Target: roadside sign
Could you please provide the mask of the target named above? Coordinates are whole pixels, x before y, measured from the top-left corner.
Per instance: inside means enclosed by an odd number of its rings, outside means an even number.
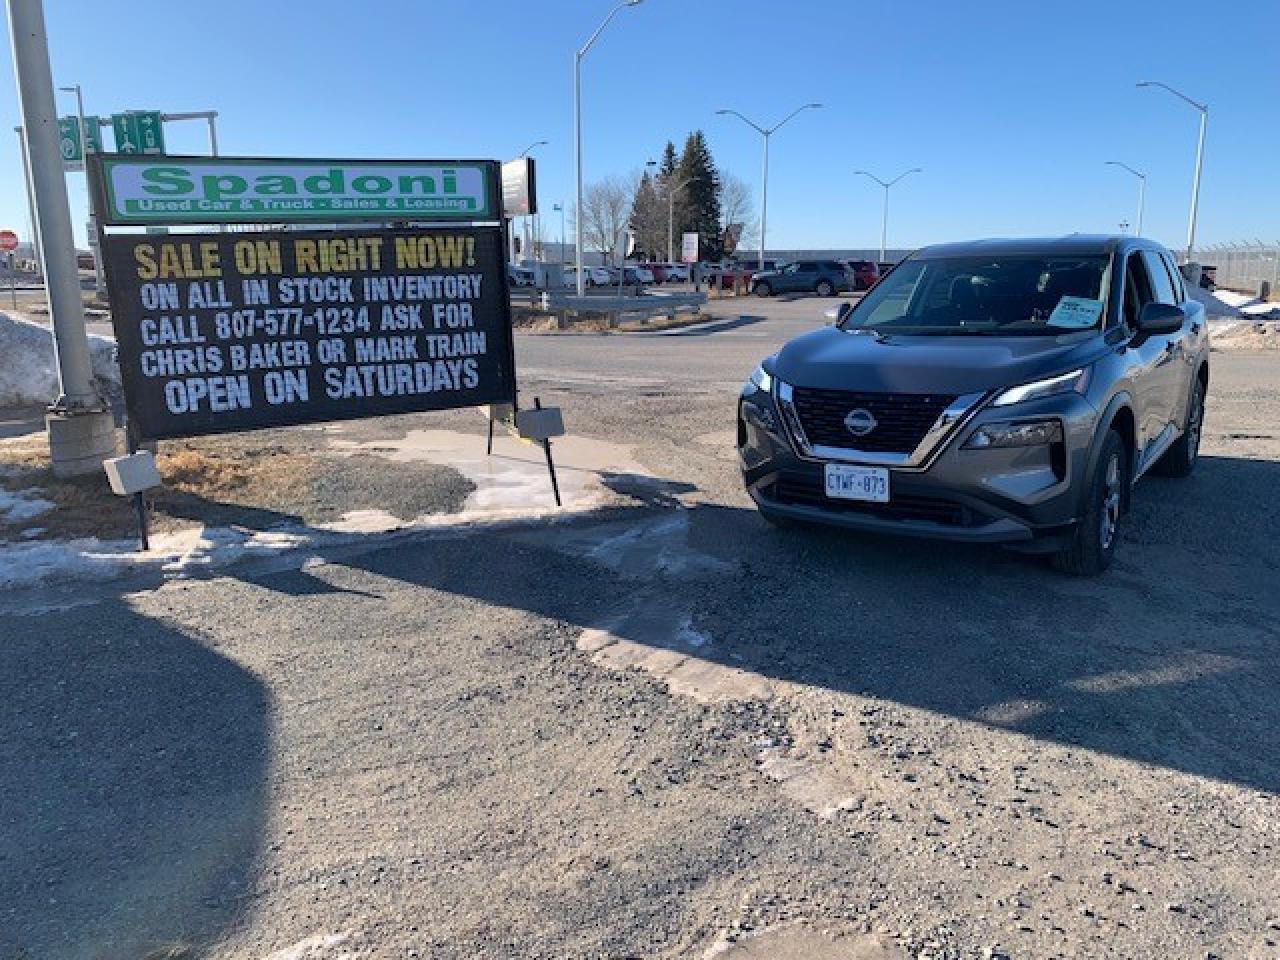
[[[157,111],[129,111],[125,113],[111,115],[116,152],[122,154],[138,154],[155,155],[164,153],[163,123],[162,114]]]
[[[19,244],[19,238],[16,232],[6,229],[0,231],[0,253],[10,253],[16,250]]]
[[[508,217],[531,215],[537,212],[536,195],[535,163],[533,157],[523,157],[502,164],[503,214]]]
[[[687,232],[682,234],[681,258],[682,262],[691,264],[697,262],[699,257],[699,234],[696,232]]]
[[[58,119],[60,152],[66,170],[83,170],[83,152],[81,142],[81,132],[79,116],[65,116]],[[102,153],[102,144],[100,118],[95,116],[84,116],[84,133],[91,153]]]
[[[104,251],[128,417],[140,438],[150,440],[516,401],[514,360],[501,226],[445,226],[439,228],[278,231],[152,235],[134,233],[107,235]]]
[[[188,157],[145,158],[106,154],[92,159],[91,181],[100,217],[106,225],[333,222],[368,221],[496,221],[502,215],[499,170],[496,161],[331,160]]]

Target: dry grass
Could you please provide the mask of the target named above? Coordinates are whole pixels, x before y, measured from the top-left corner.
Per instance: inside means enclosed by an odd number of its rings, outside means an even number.
[[[297,450],[256,440],[251,436],[217,437],[161,443],[156,461],[165,485],[148,495],[154,528],[162,532],[198,523],[266,525],[293,517],[287,512],[310,498],[309,478],[314,472],[314,457],[303,439],[296,442]],[[16,538],[23,529],[42,528],[41,537],[114,539],[131,536],[136,524],[132,499],[113,495],[103,473],[72,479],[54,478],[49,464],[47,444],[43,433],[0,441],[0,487],[13,491],[37,487],[42,497],[55,503],[55,509],[20,524],[0,524],[0,540]]]

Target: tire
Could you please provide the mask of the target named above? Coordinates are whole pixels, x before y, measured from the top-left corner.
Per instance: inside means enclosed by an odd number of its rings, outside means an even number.
[[[818,296],[825,297],[830,297],[834,295],[835,289],[832,283],[826,280],[820,280],[815,288],[815,292]]]
[[[796,521],[788,517],[778,514],[758,509],[759,515],[768,523],[773,527],[780,530],[787,530],[796,529],[800,524]]]
[[[1129,468],[1128,459],[1122,438],[1113,430],[1104,438],[1096,466],[1088,481],[1085,510],[1071,537],[1068,546],[1051,557],[1056,569],[1077,576],[1095,576],[1105,571],[1113,560],[1120,532]]]
[[[1193,471],[1197,461],[1202,430],[1205,398],[1205,386],[1203,380],[1197,375],[1193,388],[1186,430],[1157,463],[1154,468],[1159,474],[1170,477],[1181,478],[1189,476]]]
[[[755,284],[753,288],[753,292],[756,296],[767,297],[771,296],[773,291],[769,283],[764,281],[762,281]]]

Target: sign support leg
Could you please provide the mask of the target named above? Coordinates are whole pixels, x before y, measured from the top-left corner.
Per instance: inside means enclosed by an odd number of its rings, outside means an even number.
[[[562,506],[562,502],[552,454],[550,439],[544,439],[542,442],[553,491],[555,502],[558,507]],[[540,410],[543,408],[539,397],[535,397],[534,400],[535,409]]]
[[[144,492],[140,491],[133,496],[138,526],[139,552],[148,552],[150,548],[149,543],[149,526],[146,502]],[[138,444],[133,425],[129,424],[126,428],[127,450],[130,456],[138,452]]]
[[[488,429],[486,455],[491,457],[494,437],[494,418],[491,411],[488,421]]]

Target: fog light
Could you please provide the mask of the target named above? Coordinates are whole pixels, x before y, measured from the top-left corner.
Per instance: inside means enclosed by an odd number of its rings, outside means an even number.
[[[983,425],[971,435],[964,447],[970,449],[1003,448],[1044,445],[1063,441],[1062,423],[1055,419],[1016,423],[995,423]]]

